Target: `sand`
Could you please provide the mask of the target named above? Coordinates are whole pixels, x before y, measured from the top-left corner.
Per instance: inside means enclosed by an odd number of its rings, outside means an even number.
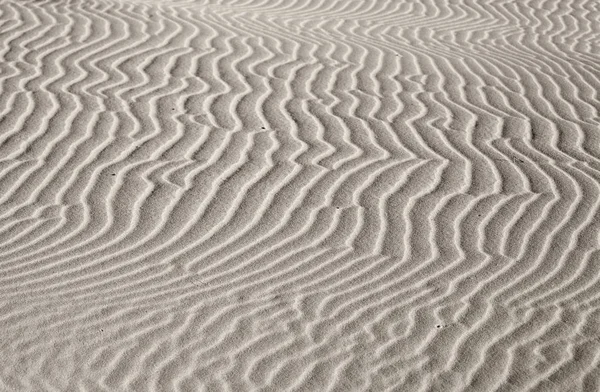
[[[594,0],[119,0],[0,0],[0,391],[600,391],[600,3]]]

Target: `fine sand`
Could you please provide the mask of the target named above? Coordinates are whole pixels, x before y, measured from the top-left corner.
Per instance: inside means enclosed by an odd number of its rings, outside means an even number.
[[[0,391],[232,391],[440,391],[600,391],[600,1],[591,0],[0,0]]]

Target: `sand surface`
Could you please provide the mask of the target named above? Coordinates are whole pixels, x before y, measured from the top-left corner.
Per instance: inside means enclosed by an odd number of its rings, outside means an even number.
[[[0,0],[0,391],[339,391],[600,391],[600,2],[591,0]]]

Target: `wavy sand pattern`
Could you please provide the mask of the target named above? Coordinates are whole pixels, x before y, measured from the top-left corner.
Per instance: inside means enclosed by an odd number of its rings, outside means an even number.
[[[0,0],[0,391],[599,391],[600,383],[600,3],[594,0],[220,0],[162,2],[149,0]]]

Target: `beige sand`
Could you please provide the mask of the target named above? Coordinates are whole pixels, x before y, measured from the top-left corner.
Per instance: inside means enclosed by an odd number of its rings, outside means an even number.
[[[0,391],[600,391],[600,100],[600,3],[594,0],[174,0],[0,0]]]

